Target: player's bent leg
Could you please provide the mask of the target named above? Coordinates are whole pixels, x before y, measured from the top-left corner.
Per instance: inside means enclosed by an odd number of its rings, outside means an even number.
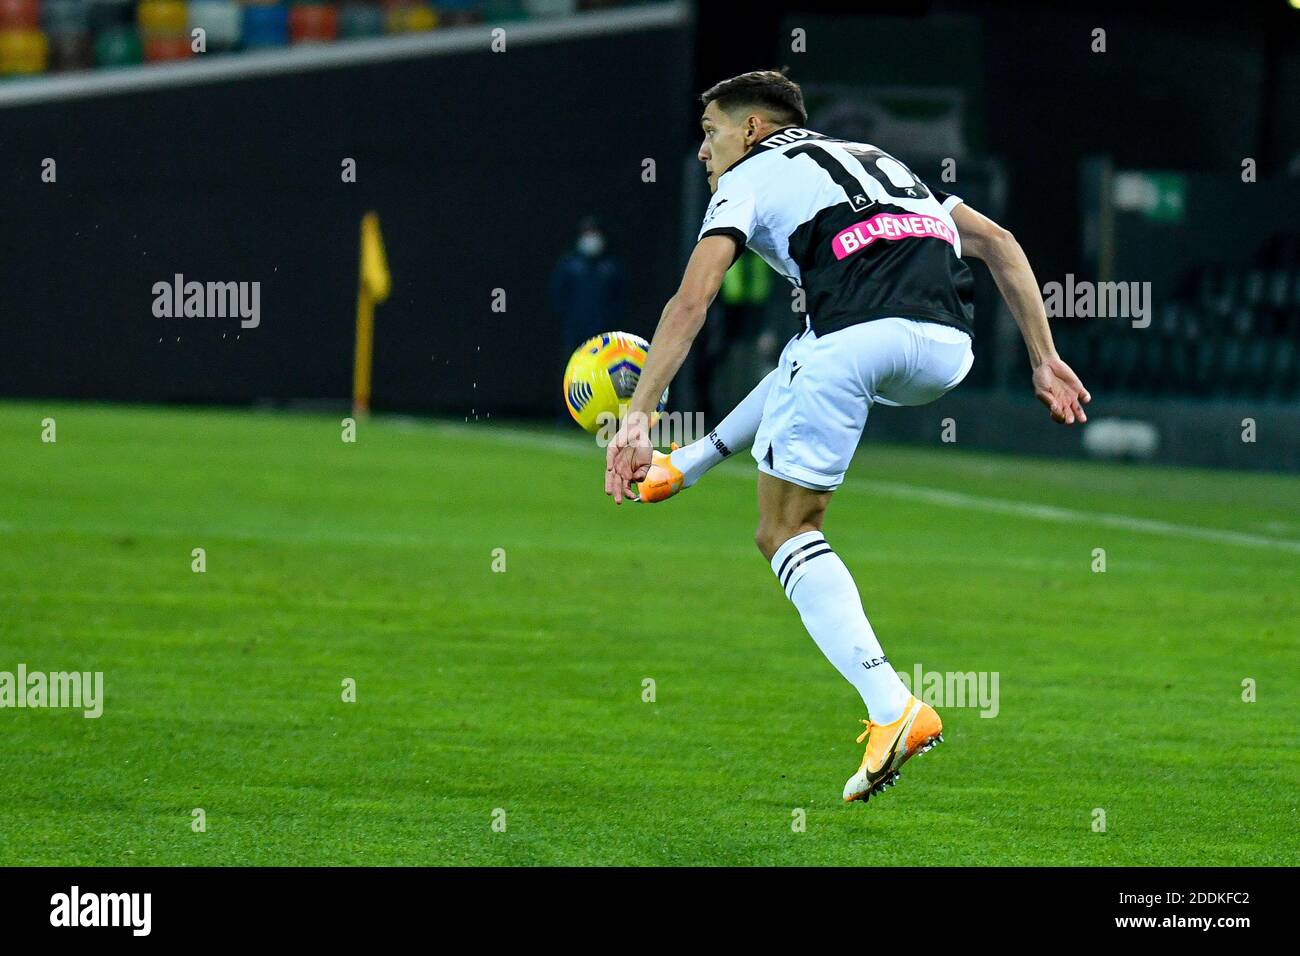
[[[707,436],[680,447],[674,444],[670,455],[655,453],[649,474],[639,490],[640,500],[647,502],[662,501],[690,487],[710,469],[736,452],[748,449],[753,443],[776,370],[772,369]]]
[[[758,478],[759,521],[755,536],[755,544],[770,562],[781,545],[797,535],[820,532],[832,491],[811,489],[778,478],[760,471]]]
[[[928,404],[955,388],[969,373],[974,361],[970,335],[957,328],[937,323],[895,318],[884,321],[894,324],[911,340],[913,360],[908,364],[905,374],[888,377],[878,382],[876,400],[895,406],[914,406]]]
[[[760,521],[756,538],[787,597],[795,605],[807,630],[824,654],[861,695],[870,715],[881,725],[901,717],[910,694],[890,665],[866,616],[853,577],[820,530],[831,492],[808,489],[762,472],[758,478]]]
[[[847,568],[820,531],[832,491],[811,489],[762,471],[757,479],[760,517],[756,541],[819,649],[860,694],[872,719],[860,741],[870,737],[862,765],[844,787],[844,800],[864,799],[893,783],[903,762],[933,746],[943,728],[936,712],[913,697],[890,664],[864,612],[856,585]]]

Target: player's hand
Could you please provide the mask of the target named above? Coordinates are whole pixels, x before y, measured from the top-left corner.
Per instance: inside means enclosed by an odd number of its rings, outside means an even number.
[[[648,436],[648,425],[643,416],[633,413],[625,420],[607,448],[607,460],[605,476],[605,493],[614,497],[616,504],[621,504],[622,500],[633,496],[630,483],[644,479],[649,470],[652,458],[652,446]]]
[[[1068,365],[1057,356],[1045,360],[1033,370],[1032,379],[1036,397],[1048,407],[1052,420],[1063,424],[1086,423],[1088,417],[1081,406],[1090,402],[1091,396],[1078,377]]]

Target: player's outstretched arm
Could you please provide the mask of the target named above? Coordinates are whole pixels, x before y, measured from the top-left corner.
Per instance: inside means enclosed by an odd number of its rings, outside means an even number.
[[[1021,332],[1029,354],[1036,397],[1048,407],[1053,420],[1067,425],[1086,422],[1087,418],[1082,406],[1090,402],[1090,394],[1077,376],[1056,352],[1042,299],[1034,273],[1022,248],[1010,232],[964,203],[959,203],[951,214],[960,234],[963,255],[980,259],[986,263]]]
[[[678,290],[665,306],[651,341],[646,360],[622,425],[607,449],[605,491],[619,503],[631,494],[630,483],[644,479],[653,457],[649,435],[650,420],[659,398],[683,363],[730,266],[736,257],[737,243],[729,236],[715,235],[700,240],[692,253]]]

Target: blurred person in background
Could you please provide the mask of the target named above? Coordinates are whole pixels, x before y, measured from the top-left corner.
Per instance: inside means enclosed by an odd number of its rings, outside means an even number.
[[[577,239],[572,249],[560,258],[552,273],[550,285],[551,304],[561,321],[560,366],[565,365],[573,351],[586,340],[601,333],[618,330],[624,317],[626,284],[624,264],[609,250],[604,232],[596,218],[588,214],[579,221]],[[565,424],[570,417],[562,401],[556,411],[557,420]]]
[[[552,307],[560,317],[565,358],[585,340],[597,334],[618,329],[624,314],[626,280],[624,267],[619,259],[610,252],[604,232],[595,217],[587,216],[580,221],[577,239],[573,248],[560,259],[552,274],[550,291]]]

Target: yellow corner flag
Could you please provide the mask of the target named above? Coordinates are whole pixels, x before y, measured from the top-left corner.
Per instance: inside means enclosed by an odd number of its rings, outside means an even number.
[[[373,359],[373,334],[374,306],[386,301],[391,289],[391,280],[377,214],[373,211],[365,214],[361,222],[359,275],[354,366],[353,413],[357,416],[368,415],[371,393],[371,374]]]

